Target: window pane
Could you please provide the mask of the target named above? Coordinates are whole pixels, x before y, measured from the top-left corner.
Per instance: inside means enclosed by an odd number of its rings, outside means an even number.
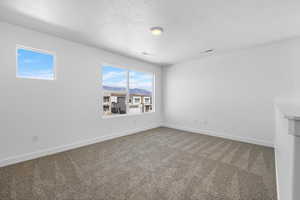
[[[113,115],[126,114],[126,107],[127,85],[127,70],[119,68],[109,66],[105,66],[103,67],[102,68],[102,76],[103,98],[103,114],[106,115]]]
[[[154,77],[153,73],[149,73],[133,71],[129,71],[129,113],[136,113],[151,112],[153,109],[153,101],[152,97],[153,91],[153,83]]]
[[[17,65],[18,63],[17,70],[17,77],[24,78],[43,79],[50,80],[54,80],[54,56],[50,54],[40,52],[21,48],[20,47],[17,51]]]

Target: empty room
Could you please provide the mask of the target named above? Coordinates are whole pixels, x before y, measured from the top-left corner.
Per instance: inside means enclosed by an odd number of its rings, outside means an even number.
[[[98,0],[0,0],[0,200],[300,200],[300,194],[300,121],[300,0],[273,1],[267,0]]]

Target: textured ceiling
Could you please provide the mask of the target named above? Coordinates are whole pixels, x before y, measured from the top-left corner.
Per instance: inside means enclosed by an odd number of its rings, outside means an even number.
[[[218,0],[0,0],[0,20],[24,26],[90,45],[95,46],[121,54],[154,63],[161,64],[173,64],[204,55],[203,50],[212,49],[219,51],[225,51],[231,49],[240,48],[296,36],[300,34],[300,0],[228,0],[224,1]],[[153,26],[162,26],[165,30],[163,35],[159,37],[152,36],[148,29]],[[143,55],[142,52],[146,52],[151,55]]]

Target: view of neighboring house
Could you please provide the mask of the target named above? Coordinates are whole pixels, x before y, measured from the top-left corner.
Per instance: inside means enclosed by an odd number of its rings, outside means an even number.
[[[103,98],[103,111],[105,115],[118,114],[126,114],[126,93],[122,92],[108,91],[104,91]]]
[[[122,114],[131,113],[136,113],[151,112],[152,110],[152,93],[146,90],[142,89],[129,89],[128,104],[127,106],[126,103],[127,93],[125,89],[126,88],[117,87],[103,86],[103,111],[104,115]],[[128,108],[128,112],[126,111]]]
[[[130,92],[129,99],[129,113],[137,113],[148,112],[152,111],[152,100],[150,95],[140,94],[131,94]]]

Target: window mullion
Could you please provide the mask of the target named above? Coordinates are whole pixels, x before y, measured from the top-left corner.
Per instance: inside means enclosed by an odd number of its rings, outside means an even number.
[[[130,99],[129,90],[129,77],[130,79],[129,74],[129,70],[127,70],[126,73],[127,82],[125,83],[127,83],[126,86],[126,112],[128,115],[129,111],[129,97]]]

